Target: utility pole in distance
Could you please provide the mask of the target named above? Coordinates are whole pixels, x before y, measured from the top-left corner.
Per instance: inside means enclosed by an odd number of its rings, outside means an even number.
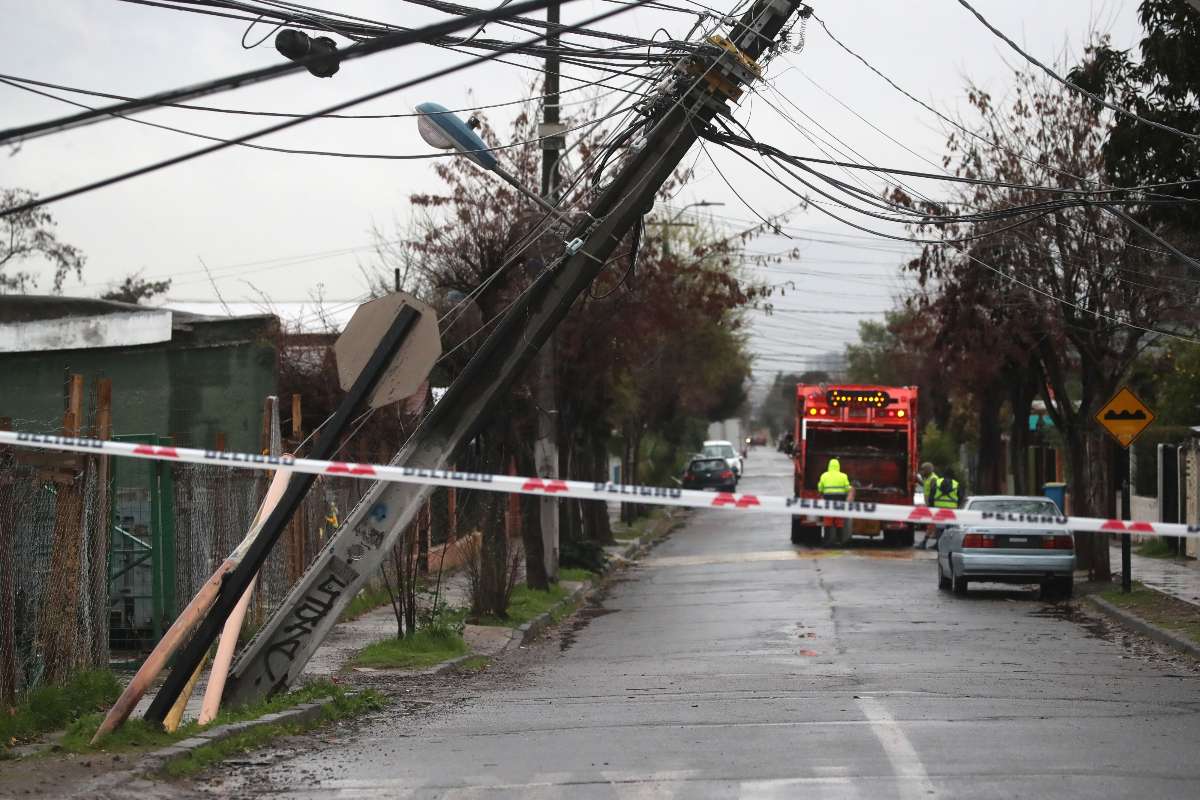
[[[447,467],[458,449],[480,431],[497,402],[530,363],[581,294],[592,284],[626,234],[651,209],[656,194],[695,142],[698,130],[719,113],[729,114],[728,101],[741,98],[741,86],[760,77],[759,57],[776,45],[781,30],[802,4],[799,0],[757,0],[731,29],[728,39],[714,36],[678,62],[675,72],[647,102],[644,139],[564,238],[570,243],[562,258],[549,265],[504,315],[461,374],[405,444],[394,463],[416,470]],[[349,602],[380,567],[384,556],[426,499],[432,487],[406,484],[376,483],[346,518],[312,565],[243,653],[226,684],[225,703],[242,704],[280,690],[295,680]]]
[[[559,94],[560,60],[557,50],[560,39],[557,27],[560,22],[560,5],[555,3],[547,7],[547,55],[545,61],[545,87],[543,103],[543,121],[539,128],[539,136],[542,141],[542,169],[541,194],[549,204],[558,205],[559,162],[565,145],[563,126],[560,121]],[[536,364],[536,389],[537,435],[534,454],[536,474],[543,479],[561,478],[558,442],[557,377],[556,370],[557,350],[555,337],[552,333],[538,353]],[[557,582],[559,566],[559,502],[551,497],[539,499],[543,563],[547,580]]]

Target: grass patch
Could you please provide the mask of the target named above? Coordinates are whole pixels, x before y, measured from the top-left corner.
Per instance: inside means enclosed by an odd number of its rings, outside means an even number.
[[[559,570],[559,581],[585,582],[596,577],[598,573],[586,569],[575,567],[570,568],[563,568]]]
[[[1172,545],[1163,539],[1156,537],[1135,546],[1134,551],[1140,556],[1154,558],[1176,558],[1177,555]]]
[[[339,622],[344,622],[356,619],[361,616],[384,605],[390,604],[391,599],[385,587],[373,584],[369,584],[357,594],[339,617]]]
[[[164,773],[173,777],[183,777],[195,774],[231,756],[259,748],[283,736],[294,735],[334,721],[360,715],[369,711],[381,708],[386,704],[384,698],[372,689],[351,696],[340,688],[335,688],[334,701],[323,708],[320,718],[309,723],[275,724],[260,726],[217,742],[197,748],[185,756],[167,763]]]
[[[93,670],[80,673],[63,686],[44,686],[30,691],[13,709],[0,709],[0,753],[22,741],[30,740],[40,734],[61,729],[82,716],[108,708],[121,693],[121,684],[110,670]]]
[[[463,672],[479,672],[486,668],[490,665],[491,659],[485,656],[473,656],[459,663],[456,667],[457,670]]]
[[[1191,604],[1156,590],[1149,588],[1138,582],[1133,582],[1130,594],[1123,594],[1119,588],[1103,591],[1099,596],[1113,605],[1128,611],[1148,622],[1183,636],[1200,644],[1200,607]]]
[[[62,750],[70,753],[107,752],[119,752],[165,746],[194,735],[203,730],[220,725],[254,719],[264,715],[288,709],[301,704],[338,695],[344,691],[328,681],[318,681],[258,703],[222,710],[213,722],[203,728],[194,721],[183,724],[175,733],[167,733],[157,724],[133,718],[107,736],[94,748],[89,742],[103,719],[103,713],[93,713],[81,718],[69,726],[61,743]]]
[[[503,619],[488,615],[477,620],[475,624],[497,626],[518,627],[532,620],[541,614],[548,611],[568,596],[568,591],[559,584],[554,584],[546,591],[531,589],[525,585],[520,585],[514,589],[509,606],[507,618]]]
[[[414,634],[403,639],[389,638],[378,641],[366,647],[353,660],[354,665],[381,668],[403,668],[407,669],[427,667],[467,654],[467,646],[461,635],[443,628],[433,629],[420,629]]]

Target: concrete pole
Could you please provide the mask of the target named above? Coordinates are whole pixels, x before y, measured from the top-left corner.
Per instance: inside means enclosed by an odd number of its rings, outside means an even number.
[[[558,417],[556,393],[556,338],[552,333],[537,355],[536,372],[537,436],[535,446],[535,465],[538,476],[544,478],[561,478],[558,445]],[[559,33],[550,26],[546,40],[549,52],[545,60],[546,79],[543,106],[543,121],[538,133],[542,140],[542,172],[541,195],[551,205],[556,205],[559,179],[559,162],[564,144],[559,112],[559,83],[560,61],[555,49],[559,43]],[[559,564],[559,501],[550,497],[539,499],[543,558],[547,579],[552,582],[557,581]],[[552,26],[560,23],[560,8],[558,4],[547,6],[547,22]]]

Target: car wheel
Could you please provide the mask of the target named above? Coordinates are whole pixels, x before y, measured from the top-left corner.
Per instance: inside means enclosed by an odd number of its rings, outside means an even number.
[[[952,589],[954,594],[961,596],[967,595],[968,589],[968,580],[963,577],[952,575]]]
[[[949,591],[951,588],[951,580],[945,576],[941,565],[940,558],[937,561],[938,589],[944,591]]]

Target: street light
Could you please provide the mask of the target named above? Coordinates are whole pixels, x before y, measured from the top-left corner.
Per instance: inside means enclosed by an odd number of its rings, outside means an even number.
[[[512,175],[503,169],[484,141],[475,132],[470,122],[465,122],[440,104],[429,102],[416,106],[418,130],[424,141],[432,147],[443,150],[455,150],[485,170],[494,173],[522,194],[534,201],[561,221],[569,225],[571,221],[558,208],[524,186]],[[582,245],[582,240],[577,239],[568,244],[568,251],[572,253]]]

